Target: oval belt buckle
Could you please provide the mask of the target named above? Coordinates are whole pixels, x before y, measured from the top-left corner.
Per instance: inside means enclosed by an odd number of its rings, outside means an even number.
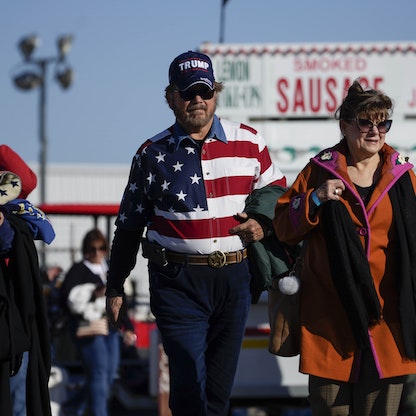
[[[208,255],[208,265],[214,268],[222,268],[226,263],[226,256],[224,252],[220,251],[215,251]]]

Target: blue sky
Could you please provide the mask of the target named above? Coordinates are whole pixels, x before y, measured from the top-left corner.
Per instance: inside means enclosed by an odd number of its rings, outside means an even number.
[[[72,34],[75,39],[67,60],[75,72],[75,81],[70,89],[63,91],[53,77],[54,67],[50,65],[47,80],[47,115],[48,163],[96,163],[129,164],[133,153],[144,140],[173,123],[173,116],[164,99],[168,67],[172,59],[181,52],[197,48],[204,42],[218,43],[220,34],[220,17],[222,0],[150,0],[71,0],[3,0],[0,5],[0,124],[1,142],[10,145],[30,163],[39,159],[39,91],[23,92],[13,86],[11,77],[22,70],[22,58],[16,45],[23,36],[36,33],[43,41],[33,57],[45,58],[56,54],[55,41],[60,34]],[[229,0],[225,8],[224,43],[250,43],[416,41],[415,25],[416,5],[415,0],[351,0],[347,2],[323,0],[293,0],[284,2],[277,0]]]

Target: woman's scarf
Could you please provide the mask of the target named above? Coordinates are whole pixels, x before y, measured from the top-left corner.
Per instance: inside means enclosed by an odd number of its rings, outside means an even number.
[[[389,194],[392,204],[399,242],[398,252],[400,256],[399,262],[400,266],[397,272],[398,279],[399,309],[404,344],[406,356],[410,359],[416,360],[416,204],[415,193],[412,186],[410,175],[407,173],[401,177],[398,183],[390,189]]]
[[[340,201],[329,201],[322,205],[322,219],[325,232],[326,242],[330,268],[333,282],[347,315],[358,346],[361,349],[369,346],[368,327],[376,324],[381,319],[381,307],[376,293],[367,258],[360,241],[355,227],[345,206]]]
[[[369,345],[368,329],[379,322],[382,314],[381,307],[375,290],[367,257],[350,216],[345,205],[337,201],[329,201],[322,205],[322,219],[325,232],[330,268],[334,284],[347,315],[358,346],[361,350]],[[398,253],[400,253],[399,268],[397,272],[399,296],[399,309],[406,357],[416,360],[416,207],[415,195],[409,174],[405,173],[388,192],[393,207],[394,219],[399,241]]]

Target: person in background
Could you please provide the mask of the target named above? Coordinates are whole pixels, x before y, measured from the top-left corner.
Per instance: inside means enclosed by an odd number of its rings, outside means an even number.
[[[54,345],[56,338],[62,334],[66,327],[68,316],[66,312],[66,308],[63,307],[61,300],[61,287],[64,275],[62,267],[58,265],[46,265],[41,270],[41,275],[42,279],[44,296],[45,296],[51,341],[52,355],[52,365],[55,360],[55,345]]]
[[[339,415],[380,416],[395,416],[398,411],[406,375],[416,373],[416,240],[416,204],[415,200],[416,178],[409,160],[386,143],[386,136],[392,125],[393,102],[386,94],[378,90],[363,87],[358,80],[351,85],[345,98],[336,113],[342,137],[340,143],[319,153],[304,168],[288,191],[278,200],[275,211],[274,226],[278,238],[285,243],[294,244],[303,240],[307,242],[301,275],[301,338],[300,371],[309,375],[309,401],[313,416]]]
[[[123,284],[135,264],[139,246],[145,227],[147,231],[142,247],[144,255],[149,258],[151,309],[161,334],[163,345],[169,360],[170,384],[170,408],[174,416],[224,416],[228,414],[230,397],[251,299],[249,266],[246,246],[251,242],[261,240],[269,230],[267,226],[243,212],[247,196],[254,190],[273,185],[286,186],[286,178],[272,162],[265,141],[253,128],[243,124],[219,119],[215,114],[218,95],[224,86],[215,80],[211,59],[205,54],[189,51],[176,57],[169,67],[169,84],[165,91],[165,98],[176,118],[175,123],[142,144],[133,158],[130,174],[116,222],[107,287],[107,310],[113,321],[117,323],[123,300]]]
[[[68,325],[71,336],[80,354],[86,377],[86,398],[81,402],[76,414],[82,415],[86,405],[91,416],[108,416],[108,401],[115,378],[116,380],[120,359],[120,333],[118,329],[108,325],[105,306],[105,294],[108,266],[107,258],[109,250],[108,243],[102,232],[98,229],[92,229],[85,234],[82,244],[83,259],[72,266],[66,274],[61,287],[61,294],[69,313],[69,320]],[[128,320],[124,320],[127,326],[124,338],[135,340],[135,335]]]
[[[49,245],[55,237],[53,228],[46,215],[26,199],[36,185],[37,179],[35,174],[13,149],[6,145],[0,145],[0,264],[0,293],[3,304],[0,325],[6,332],[1,334],[2,338],[0,373],[0,414],[17,416],[34,415],[50,415],[51,411],[49,398],[48,383],[51,365],[46,311],[43,297],[37,253],[33,239],[42,240]]]

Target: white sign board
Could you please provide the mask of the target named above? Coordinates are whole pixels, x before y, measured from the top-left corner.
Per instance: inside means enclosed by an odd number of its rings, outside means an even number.
[[[355,79],[360,78],[363,85],[382,90],[395,101],[395,118],[411,118],[416,116],[416,42],[401,43],[341,44],[267,44],[261,45],[239,44],[205,44],[199,49],[212,58],[217,81],[223,81],[226,87],[219,97],[219,110],[228,117],[241,117],[251,119],[280,119],[333,118],[334,113],[340,104],[348,88]]]

